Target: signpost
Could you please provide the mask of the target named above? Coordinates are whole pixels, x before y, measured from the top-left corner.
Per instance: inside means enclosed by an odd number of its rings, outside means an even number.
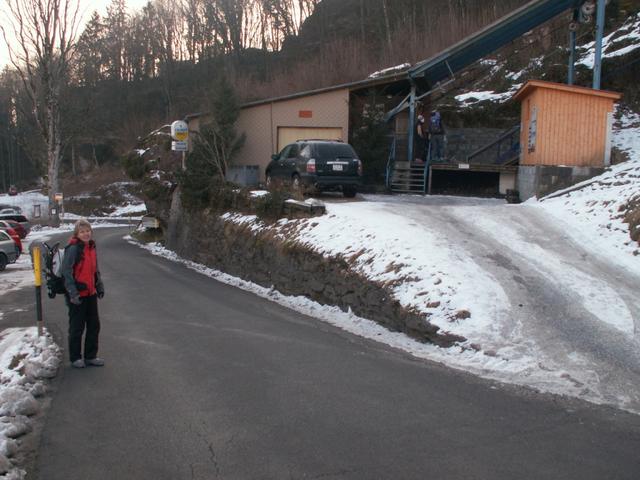
[[[186,158],[186,153],[188,150],[188,136],[189,132],[187,123],[181,120],[177,120],[179,121],[175,121],[171,124],[172,150],[182,152],[182,169],[185,170],[186,168],[185,160]]]

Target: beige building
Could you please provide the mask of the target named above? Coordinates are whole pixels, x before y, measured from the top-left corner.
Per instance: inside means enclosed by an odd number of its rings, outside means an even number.
[[[297,140],[320,139],[329,139],[349,142],[353,124],[358,124],[358,120],[370,99],[372,92],[376,92],[376,102],[386,102],[385,110],[398,102],[397,95],[407,88],[407,79],[401,74],[397,74],[280,97],[242,104],[236,127],[237,133],[245,135],[245,142],[233,162],[235,171],[246,167],[258,167],[258,181],[264,181],[265,169],[271,159],[271,155],[277,153],[288,144]],[[190,131],[197,132],[201,123],[207,121],[208,114],[199,113],[186,116]],[[406,114],[398,117],[406,123]]]

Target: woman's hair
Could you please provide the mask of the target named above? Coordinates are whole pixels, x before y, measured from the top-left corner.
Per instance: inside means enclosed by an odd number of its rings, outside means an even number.
[[[75,223],[73,237],[77,237],[81,228],[88,228],[92,231],[92,227],[91,224],[85,219],[80,219]]]

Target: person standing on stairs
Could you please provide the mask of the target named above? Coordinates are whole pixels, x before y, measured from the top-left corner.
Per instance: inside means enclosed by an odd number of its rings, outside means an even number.
[[[446,135],[440,112],[434,110],[430,115],[427,129],[428,131],[429,142],[431,146],[431,156],[430,160],[439,162],[444,160],[444,154]]]

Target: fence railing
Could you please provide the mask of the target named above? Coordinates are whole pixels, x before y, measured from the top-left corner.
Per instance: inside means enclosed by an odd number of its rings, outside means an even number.
[[[482,163],[489,163],[501,165],[507,163],[517,157],[520,152],[520,126],[518,125],[507,131],[493,142],[469,154],[466,159],[467,163],[479,162],[479,160],[482,156]],[[496,151],[491,153],[492,149]]]

